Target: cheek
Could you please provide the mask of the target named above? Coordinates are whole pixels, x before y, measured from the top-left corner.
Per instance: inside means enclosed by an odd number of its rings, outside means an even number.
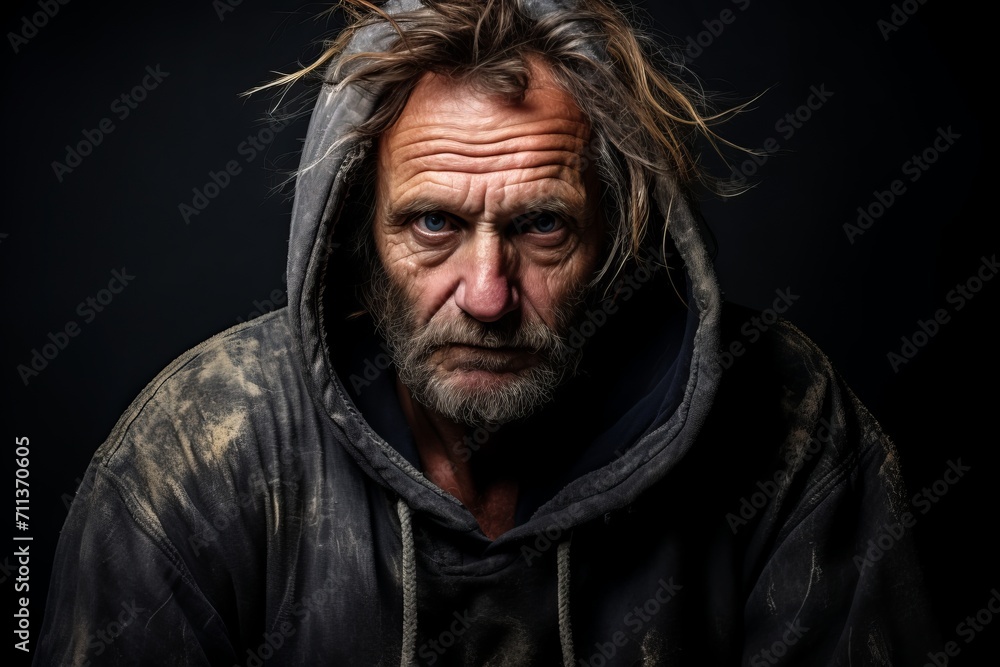
[[[453,291],[450,287],[452,282],[447,275],[440,275],[441,270],[439,269],[411,280],[407,290],[411,302],[415,307],[419,325],[426,324],[443,310],[447,308]]]
[[[598,265],[598,253],[592,249],[581,244],[576,253],[569,257],[562,263],[555,265],[524,264],[523,277],[521,283],[525,305],[546,323],[550,327],[557,328],[556,311],[590,281]]]
[[[520,282],[526,308],[535,311],[549,327],[555,325],[556,313],[569,299],[583,290],[594,277],[604,258],[605,246],[603,226],[599,220],[592,220],[578,235],[572,235],[564,246],[549,249],[543,248],[539,249],[526,244],[520,248]]]
[[[388,276],[394,284],[401,286],[409,304],[415,308],[418,325],[425,325],[448,301],[455,282],[455,272],[450,262],[444,261],[429,264],[421,253],[414,253],[408,244],[401,238],[387,237],[380,246],[379,255]]]

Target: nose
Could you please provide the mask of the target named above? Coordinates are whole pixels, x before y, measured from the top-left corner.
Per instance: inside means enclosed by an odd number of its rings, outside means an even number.
[[[505,256],[504,241],[500,234],[477,231],[469,242],[473,245],[463,259],[462,274],[456,290],[455,297],[458,307],[475,319],[485,322],[493,322],[519,307],[519,295],[517,287],[511,278],[513,259]]]

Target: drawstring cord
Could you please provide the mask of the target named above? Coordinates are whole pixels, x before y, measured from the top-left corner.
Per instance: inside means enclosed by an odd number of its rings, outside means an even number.
[[[570,538],[558,545],[557,558],[558,580],[558,606],[560,643],[562,652],[564,667],[575,667],[576,663],[574,653],[570,612]]]
[[[401,667],[412,667],[416,659],[417,617],[415,548],[410,509],[401,498],[397,502],[397,511],[400,521],[402,545],[403,626],[402,631],[403,638],[400,663]],[[557,588],[559,636],[564,667],[575,667],[575,662],[570,613],[570,538],[558,545],[557,556],[558,583]]]
[[[403,641],[401,651],[401,667],[411,667],[415,662],[416,657],[417,619],[415,550],[410,510],[401,497],[397,503],[397,511],[400,521],[402,544],[402,576],[403,598]]]

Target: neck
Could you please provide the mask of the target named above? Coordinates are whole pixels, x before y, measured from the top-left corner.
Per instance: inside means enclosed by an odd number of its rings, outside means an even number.
[[[483,465],[485,458],[494,460],[503,453],[492,450],[490,441],[474,451],[467,444],[470,428],[447,418],[417,402],[406,387],[397,380],[397,393],[405,416],[412,431],[425,476],[443,490],[454,496],[473,514],[484,534],[491,540],[514,527],[514,517],[517,494],[517,481],[508,475],[496,473],[507,466]]]

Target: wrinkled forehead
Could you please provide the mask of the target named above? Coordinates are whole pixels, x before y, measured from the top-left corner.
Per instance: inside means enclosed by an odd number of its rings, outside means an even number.
[[[457,215],[502,217],[521,207],[548,201],[550,206],[561,207],[573,219],[590,219],[596,204],[596,189],[587,174],[591,171],[585,157],[590,133],[588,121],[573,99],[548,76],[536,73],[518,99],[492,94],[473,84],[440,74],[422,76],[395,124],[386,132],[379,143],[377,205],[383,220],[396,219],[412,209],[440,207]]]
[[[416,135],[446,139],[452,136],[473,139],[478,135],[494,137],[500,132],[513,136],[520,131],[547,131],[570,134],[584,141],[589,138],[589,122],[572,96],[557,83],[549,68],[542,63],[529,61],[530,80],[522,98],[514,99],[490,92],[483,85],[433,72],[425,73],[415,85],[398,119],[384,134],[380,142],[383,152]]]

